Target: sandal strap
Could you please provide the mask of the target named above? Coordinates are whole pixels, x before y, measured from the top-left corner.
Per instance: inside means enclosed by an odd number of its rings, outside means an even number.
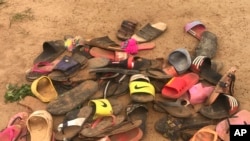
[[[95,109],[95,113],[93,117],[93,119],[96,119],[100,117],[109,116],[113,115],[113,111],[112,106],[108,99],[94,99],[96,100],[92,100],[87,104],[92,105],[94,105]]]
[[[63,129],[64,128],[70,126],[82,126],[86,119],[87,118],[75,118],[77,119],[70,120],[66,122],[62,123],[58,125],[57,129],[60,133]]]

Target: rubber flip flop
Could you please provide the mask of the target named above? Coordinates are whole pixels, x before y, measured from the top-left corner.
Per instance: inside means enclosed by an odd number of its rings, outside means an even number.
[[[150,83],[150,81],[148,77],[142,74],[135,74],[130,77],[129,88],[130,92],[130,96],[132,100],[132,101],[137,102],[144,102],[142,103],[153,101],[155,97],[155,90],[154,86]]]
[[[87,80],[70,90],[62,94],[56,99],[47,104],[47,111],[51,113],[53,115],[63,115],[80,105],[82,104],[97,92],[98,88],[98,83],[92,80]]]
[[[142,139],[143,135],[143,133],[141,129],[137,127],[138,128],[135,128],[125,132],[113,135],[109,137],[110,139],[110,141],[138,141]]]
[[[195,50],[195,56],[206,56],[212,59],[216,54],[217,50],[217,36],[213,33],[208,31],[204,31],[202,34],[200,41],[196,47]]]
[[[162,22],[157,22],[159,23],[155,23],[153,24],[149,23],[144,26],[138,31],[133,35],[132,36],[131,38],[136,40],[136,41],[140,43],[144,42],[148,42],[156,38],[165,32],[167,28],[167,24],[166,24]]]
[[[205,25],[201,22],[197,20],[198,21],[194,21],[186,24],[184,28],[186,32],[187,32],[196,38],[200,40],[201,39],[201,35],[205,30],[206,32],[206,28]]]
[[[53,140],[53,128],[52,130],[53,124],[53,120],[51,115],[45,110],[39,110],[30,114],[27,120],[26,125],[27,123],[27,128],[29,132],[31,137],[31,141],[35,140],[38,141],[49,141]]]
[[[49,102],[56,99],[58,95],[58,94],[50,78],[46,76],[42,76],[40,77],[34,81],[32,82],[31,86],[31,90],[34,95],[43,102]]]
[[[188,73],[175,77],[171,78],[165,85],[162,90],[162,96],[168,98],[175,99],[180,97],[188,91],[188,89],[189,89],[199,81],[199,76],[197,74],[193,73]]]
[[[43,43],[43,52],[36,57],[33,63],[34,64],[36,64],[40,62],[50,62],[52,61],[61,55],[66,49],[64,46],[64,41],[62,40],[58,40],[54,41],[47,41]]]
[[[213,92],[210,94],[205,103],[207,105],[211,105],[217,98],[220,94],[224,94],[233,95],[234,93],[234,84],[236,77],[235,75],[236,69],[237,68],[233,67],[231,68],[224,74],[216,85],[216,86]]]
[[[223,140],[225,141],[229,141],[230,136],[229,127],[231,125],[249,125],[250,123],[250,112],[247,110],[241,110],[232,116],[219,122],[216,126],[216,132],[217,132],[219,137]]]
[[[120,61],[124,60],[128,58],[128,54],[126,52],[118,51],[114,51],[101,48],[97,47],[92,47],[89,52],[93,57],[100,57],[110,59],[112,61]]]
[[[217,133],[216,133],[215,129],[215,125],[209,125],[204,127],[203,127],[196,132],[190,140],[191,141],[220,141],[220,140]]]
[[[189,102],[193,105],[198,104],[205,102],[209,95],[213,92],[215,87],[211,85],[200,82],[201,83],[198,83],[191,87],[188,91]]]
[[[232,96],[224,94],[220,94],[212,104],[207,106],[203,106],[199,111],[202,115],[208,118],[213,119],[222,119],[230,116],[234,114],[238,111],[239,107],[239,103],[236,98],[235,98]]]
[[[20,134],[17,138],[16,140],[21,141],[26,141],[27,139],[28,130],[27,129],[26,122],[28,118],[29,114],[26,112],[20,112],[16,114],[12,117],[11,118],[8,123],[7,126],[8,127],[14,126],[15,125],[19,125],[21,126],[21,130]]]
[[[32,112],[38,110],[46,110],[46,108],[47,104],[43,102],[37,98],[36,98],[32,96],[25,96],[27,97],[23,97],[25,98],[19,101],[18,100],[18,104],[22,105],[22,106],[26,107]]]
[[[169,54],[168,59],[169,64],[171,64],[175,69],[178,74],[182,74],[184,73],[190,68],[191,64],[191,58],[189,52],[184,48],[179,48],[173,51]]]
[[[14,126],[10,126],[4,129],[0,132],[0,139],[4,141],[16,141],[20,135],[21,131],[21,126],[19,125],[12,125]]]

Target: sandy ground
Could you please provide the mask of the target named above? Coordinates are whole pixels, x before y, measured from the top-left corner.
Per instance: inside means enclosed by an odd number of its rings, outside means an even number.
[[[162,57],[166,58],[169,52],[177,48],[185,47],[191,54],[199,41],[187,33],[185,33],[183,28],[185,24],[194,20],[200,20],[206,25],[207,29],[217,35],[218,39],[218,50],[215,59],[224,63],[224,67],[221,73],[225,72],[232,66],[237,66],[238,69],[236,73],[237,78],[235,86],[235,97],[240,101],[241,109],[246,109],[250,110],[249,99],[250,81],[248,81],[250,69],[248,64],[249,58],[249,50],[248,43],[250,43],[250,39],[248,35],[250,28],[250,11],[250,0],[244,0],[237,1],[233,0],[201,0],[197,1],[191,0],[146,0],[142,1],[138,0],[131,1],[117,0],[22,0],[5,0],[5,3],[0,4],[0,44],[2,49],[0,71],[0,106],[1,116],[0,129],[3,129],[12,115],[25,109],[15,103],[4,104],[4,94],[6,90],[6,84],[13,83],[21,84],[28,83],[25,79],[25,71],[31,67],[33,60],[42,50],[42,43],[49,40],[62,39],[64,35],[69,34],[74,36],[79,35],[85,38],[101,37],[107,35],[113,40],[118,41],[114,35],[119,28],[123,19],[133,19],[138,21],[137,29],[148,23],[163,22],[167,23],[168,27],[167,31],[161,36],[153,41],[156,43],[156,48],[150,51],[141,51],[138,55],[149,58]],[[143,140],[148,141],[155,140],[162,141],[166,139],[154,131],[154,124],[162,115],[150,110],[148,118],[148,131]],[[30,15],[20,20],[12,18],[18,14],[26,11]]]

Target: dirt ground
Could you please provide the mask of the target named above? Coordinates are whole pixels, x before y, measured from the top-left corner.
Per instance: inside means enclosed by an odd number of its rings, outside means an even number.
[[[177,48],[185,47],[191,54],[199,41],[184,31],[184,25],[194,20],[200,20],[206,25],[207,29],[217,35],[218,39],[218,50],[215,59],[223,62],[224,67],[221,73],[225,73],[231,66],[237,66],[235,89],[235,97],[240,101],[241,109],[245,109],[250,110],[249,101],[250,81],[247,80],[250,76],[250,66],[248,65],[250,48],[248,46],[250,39],[248,36],[250,29],[250,12],[250,0],[244,0],[237,1],[233,0],[201,0],[197,1],[189,0],[136,0],[132,1],[116,0],[23,0],[5,0],[3,4],[1,0],[0,9],[0,44],[3,51],[0,56],[2,61],[0,64],[0,106],[1,116],[0,129],[5,128],[8,121],[12,115],[25,109],[15,103],[4,103],[4,96],[6,89],[6,84],[12,83],[23,84],[28,83],[25,78],[25,71],[31,68],[33,60],[42,50],[42,45],[44,41],[63,39],[63,35],[79,35],[85,38],[90,38],[99,37],[107,35],[115,41],[119,42],[115,35],[120,26],[121,22],[126,19],[133,19],[138,21],[137,29],[148,23],[164,22],[169,26],[164,34],[153,41],[157,44],[155,49],[148,51],[140,51],[138,55],[149,58],[162,57],[166,58],[169,52]],[[167,140],[154,130],[154,122],[164,115],[157,113],[150,109],[148,117],[148,130],[144,140],[147,141],[156,140],[161,141]],[[26,15],[21,17],[21,12]]]

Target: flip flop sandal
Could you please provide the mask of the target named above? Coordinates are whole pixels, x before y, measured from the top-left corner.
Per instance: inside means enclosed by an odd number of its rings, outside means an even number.
[[[184,73],[190,68],[191,64],[191,58],[189,52],[184,48],[181,48],[177,49],[173,51],[169,54],[168,59],[169,64],[171,64],[175,69],[178,74],[182,74]]]
[[[47,41],[43,43],[43,52],[36,57],[33,63],[34,64],[36,64],[40,62],[50,62],[52,61],[61,55],[66,49],[64,46],[64,41],[62,40],[58,40],[54,41]]]
[[[205,104],[208,105],[212,104],[217,98],[220,94],[224,94],[233,95],[234,93],[234,84],[236,77],[235,75],[236,69],[237,68],[233,67],[231,68],[224,74],[216,85],[215,89],[214,90],[209,96],[206,101]]]
[[[217,132],[219,137],[224,141],[229,141],[230,136],[230,132],[229,131],[230,125],[249,125],[250,123],[250,112],[247,110],[240,110],[240,111],[230,117],[219,122],[216,126],[216,132]]]
[[[31,140],[42,141],[49,141],[53,140],[53,129],[52,131],[53,124],[53,120],[51,115],[45,110],[39,110],[30,114],[27,120],[26,125],[27,123],[27,128],[30,134]]]
[[[124,122],[120,124],[119,123],[120,127],[118,125],[116,129],[110,128],[113,130],[108,131],[108,130],[104,133],[100,135],[97,136],[99,137],[112,136],[116,136],[114,135],[125,133],[136,128],[140,129],[141,133],[142,132],[140,128],[138,127],[142,124],[142,120],[137,120],[133,121],[124,121]]]
[[[192,105],[204,103],[210,94],[214,91],[215,87],[211,85],[203,83],[204,82],[200,82],[191,87],[188,91],[188,95],[189,101]]]
[[[89,72],[92,73],[119,73],[128,75],[132,75],[140,73],[140,71],[138,70],[132,70],[120,68],[105,67],[103,68],[97,68],[89,69]]]
[[[212,62],[210,58],[206,56],[197,56],[192,62],[192,64],[190,68],[191,70],[192,71],[200,75],[200,77],[201,77],[210,83],[216,85],[222,77],[222,76],[217,70],[212,68]],[[213,67],[215,67],[214,64]]]
[[[110,139],[110,141],[138,141],[142,139],[143,135],[143,133],[141,129],[137,127],[138,128],[134,128],[128,131],[121,133],[113,135],[109,137]]]
[[[148,106],[147,108],[146,104],[138,103],[131,102],[133,103],[128,104],[126,108],[126,113],[128,121],[132,121],[131,122],[138,120],[141,120],[142,122],[140,126],[138,127],[143,131],[141,132],[146,133],[147,128],[147,124],[148,110]]]
[[[216,133],[215,129],[215,125],[210,125],[203,127],[197,131],[194,135],[190,140],[191,141],[220,141],[220,140],[217,133]]]
[[[222,94],[220,94],[212,104],[207,106],[203,106],[200,110],[199,112],[204,116],[211,119],[221,119],[229,117],[237,112],[239,108],[239,103],[233,96]]]
[[[32,82],[31,87],[31,91],[33,94],[35,96],[40,100],[43,102],[49,102],[54,100],[57,99],[58,95],[58,94],[50,78],[46,76],[42,76],[40,77],[34,81]]]
[[[82,68],[86,66],[87,62],[87,58],[81,55],[76,53],[71,56],[67,56],[66,54],[54,68],[52,72],[48,75],[52,80],[57,81],[66,81],[71,77],[76,74],[76,72],[80,70],[80,68]]]
[[[141,71],[141,73],[149,77],[150,78],[158,80],[165,80],[170,79],[174,76],[165,73],[162,69],[154,68],[151,68],[147,69],[145,71]]]
[[[99,47],[105,49],[107,49],[115,47],[119,47],[119,44],[118,44],[109,38],[109,36],[101,36],[103,37],[99,37],[91,39],[87,41],[87,44],[92,47]]]
[[[196,113],[193,108],[189,101],[183,98],[179,98],[175,101],[156,101],[152,102],[154,103],[153,107],[156,111],[160,108],[162,110],[163,110],[171,115],[175,117],[185,118],[186,117],[190,117]]]
[[[186,93],[184,92],[186,92],[199,81],[199,76],[197,74],[193,73],[187,73],[176,77],[171,78],[165,85],[162,90],[162,92],[161,92],[163,97],[172,99],[176,99],[180,97]]]
[[[206,27],[205,26],[202,22],[197,20],[198,21],[193,21],[189,23],[186,24],[184,28],[185,28],[185,31],[189,33],[189,34],[193,36],[199,40],[201,39],[201,36],[204,31],[206,31]]]
[[[26,71],[26,80],[30,81],[31,82],[40,77],[44,75],[48,75],[51,71],[52,72],[53,69],[60,60],[56,60],[58,59],[54,60],[53,62],[40,62],[36,64],[34,64],[34,66],[30,69]]]
[[[78,109],[68,112],[65,117],[63,123],[59,124],[57,129],[58,131],[55,136],[56,139],[59,140],[71,139],[79,133],[84,125],[84,123],[88,122],[88,120],[93,120],[93,118],[99,118],[104,116],[108,116],[115,115],[119,114],[123,108],[123,106],[118,102],[114,100],[110,99],[109,100],[105,99],[96,99],[90,101],[89,105],[85,106],[80,109]]]
[[[18,105],[19,104],[27,108],[32,112],[36,111],[37,110],[46,110],[46,108],[47,104],[43,102],[37,98],[36,98],[32,96],[27,96],[22,99],[23,100],[18,101]]]
[[[133,35],[137,25],[137,22],[132,20],[123,20],[121,24],[120,29],[117,31],[116,36],[118,39],[124,41],[130,39],[132,35]]]
[[[99,57],[106,58],[112,61],[120,61],[124,60],[128,58],[128,53],[120,51],[114,51],[101,48],[97,47],[92,47],[89,51],[90,54],[94,57]]]
[[[130,96],[132,100],[132,101],[136,102],[140,102],[144,103],[153,101],[155,97],[155,90],[154,86],[150,83],[150,81],[148,77],[142,74],[135,74],[130,77],[129,88],[130,92]]]
[[[204,31],[202,34],[199,44],[196,46],[195,51],[195,56],[206,56],[212,59],[216,54],[217,50],[217,36],[214,34],[208,31]]]
[[[160,133],[166,138],[168,138],[171,140],[176,140],[180,138],[182,131],[189,129],[199,129],[207,125],[215,124],[219,122],[216,120],[212,120],[198,114],[196,115],[191,117],[183,118],[177,118],[170,115],[167,115],[159,119],[155,124],[155,130]]]
[[[121,115],[116,115],[118,116],[112,117],[107,116],[97,120],[93,122],[91,126],[90,127],[86,127],[81,130],[80,132],[80,136],[81,138],[88,137],[95,137],[106,132],[107,130],[110,131],[112,127],[113,128],[116,129],[117,127],[115,126],[120,126],[121,123],[125,120],[125,116]]]
[[[157,22],[159,23],[155,23],[153,24],[149,23],[144,26],[138,31],[133,35],[132,36],[131,38],[136,40],[136,41],[140,43],[144,42],[148,42],[156,38],[165,32],[167,28],[167,25],[166,24],[162,22]]]
[[[70,90],[62,94],[56,99],[47,104],[47,111],[51,113],[53,115],[63,115],[80,105],[82,104],[97,92],[98,88],[98,83],[92,80],[87,80]]]
[[[149,59],[137,56],[136,55],[133,59],[133,67],[132,69],[138,70],[143,71],[141,70],[154,69],[162,69],[163,67],[164,59],[162,58]]]
[[[26,112],[22,112],[15,114],[9,121],[7,125],[7,127],[10,127],[16,125],[20,125],[21,127],[21,131],[19,135],[16,139],[16,140],[21,141],[26,141],[27,139],[28,132],[26,124],[26,122],[28,118],[29,114]]]
[[[20,125],[12,125],[14,126],[10,126],[4,129],[0,132],[0,136],[1,140],[6,141],[17,141],[18,138],[21,133],[21,129],[22,130]]]

